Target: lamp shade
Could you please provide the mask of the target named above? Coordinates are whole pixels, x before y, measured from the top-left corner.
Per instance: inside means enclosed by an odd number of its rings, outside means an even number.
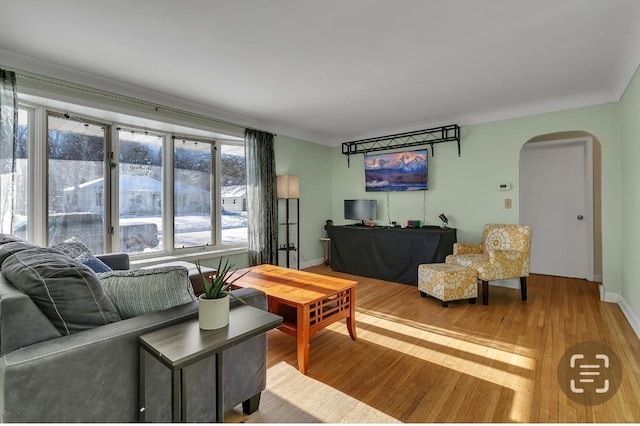
[[[284,199],[299,199],[299,177],[294,175],[282,175],[277,177],[277,198]]]

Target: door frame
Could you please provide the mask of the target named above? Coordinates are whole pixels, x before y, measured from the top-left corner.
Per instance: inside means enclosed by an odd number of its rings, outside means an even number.
[[[593,145],[593,138],[588,136],[553,140],[531,141],[526,142],[520,150],[519,175],[521,178],[522,172],[523,153],[527,144],[544,144],[545,148],[552,148],[556,146],[577,145],[581,145],[585,151],[584,177],[585,181],[585,213],[587,225],[587,264],[586,279],[590,281],[595,281],[594,268],[594,217],[595,211],[594,206]],[[519,217],[520,223],[523,223],[523,201],[526,195],[522,189],[522,185],[520,185],[519,194]],[[532,238],[535,238],[535,229],[532,233]]]

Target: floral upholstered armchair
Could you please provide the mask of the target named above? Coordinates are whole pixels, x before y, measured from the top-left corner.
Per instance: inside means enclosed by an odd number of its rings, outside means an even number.
[[[524,302],[527,298],[526,279],[529,275],[530,255],[531,227],[523,225],[487,224],[483,231],[482,244],[455,243],[453,254],[446,257],[446,263],[459,265],[473,268],[478,271],[478,277],[482,282],[483,304],[488,305],[488,281],[511,278],[520,278],[521,288],[521,297]]]

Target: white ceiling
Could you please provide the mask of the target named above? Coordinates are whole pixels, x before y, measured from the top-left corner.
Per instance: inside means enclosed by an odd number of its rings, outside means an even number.
[[[640,63],[640,0],[129,0],[90,1],[84,0],[0,0],[0,64],[155,101],[160,101],[241,124],[333,146],[354,139],[455,123],[463,125],[608,102],[617,101]]]

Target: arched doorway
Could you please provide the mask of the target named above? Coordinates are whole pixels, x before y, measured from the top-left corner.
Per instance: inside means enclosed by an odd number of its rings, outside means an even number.
[[[598,139],[586,132],[563,132],[535,137],[526,142],[520,151],[520,222],[533,226],[531,261],[531,273],[584,278],[593,281],[601,281],[602,259],[600,200],[600,145]]]

